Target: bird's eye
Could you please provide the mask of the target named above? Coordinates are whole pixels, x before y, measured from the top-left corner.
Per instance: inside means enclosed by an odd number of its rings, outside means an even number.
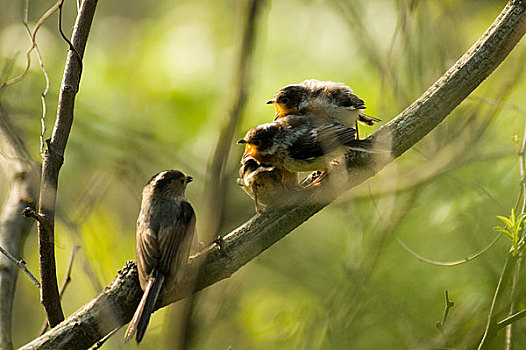
[[[180,179],[180,183],[183,184],[185,183],[185,179],[183,178],[184,179]]]
[[[259,147],[261,144],[261,140],[260,140],[257,139],[253,141],[253,145],[257,147]]]
[[[287,97],[283,97],[281,100],[281,104],[284,104],[285,105],[289,103],[289,98]]]

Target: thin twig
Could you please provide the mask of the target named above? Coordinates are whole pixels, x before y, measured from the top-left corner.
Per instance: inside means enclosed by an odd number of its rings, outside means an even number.
[[[60,296],[62,297],[65,291],[68,284],[70,283],[71,279],[71,273],[74,260],[76,252],[80,249],[80,246],[74,246],[72,250],[68,264],[63,282],[60,291]]]
[[[448,290],[445,290],[445,307],[442,319],[441,321],[437,322],[436,327],[442,330],[446,323],[449,312],[450,309],[454,306],[454,302],[450,300],[449,299]]]
[[[41,17],[36,24],[32,32],[31,37],[31,44],[30,48],[26,52],[26,66],[23,72],[19,75],[15,77],[0,85],[0,89],[5,87],[16,83],[22,80],[29,70],[31,63],[30,55],[32,51],[36,48],[36,35],[39,29],[52,14],[57,10],[64,0],[59,0],[49,9]]]
[[[520,311],[498,322],[495,329],[499,330],[511,324],[516,321],[526,317],[526,309],[524,309]]]
[[[45,119],[47,112],[47,108],[46,97],[49,91],[50,85],[50,80],[47,72],[44,66],[42,57],[38,46],[36,42],[34,42],[36,55],[39,62],[40,67],[45,79],[46,85],[44,90],[41,95],[42,110],[41,123],[40,146],[40,152],[43,156],[44,148],[44,140],[46,128],[45,123]],[[34,40],[28,23],[29,0],[25,0],[24,11],[24,18],[22,22],[31,40]]]
[[[41,288],[40,283],[37,279],[29,270],[26,265],[26,262],[23,260],[18,260],[14,257],[8,252],[0,246],[0,252],[3,254],[10,260],[20,268],[39,289]]]
[[[476,100],[484,102],[491,105],[500,107],[500,108],[512,110],[519,112],[521,114],[526,115],[526,108],[517,105],[512,103],[501,102],[497,100],[483,96],[471,95],[467,98],[474,100]]]
[[[95,350],[100,349],[105,342],[110,338],[118,331],[119,331],[121,327],[116,328],[110,332],[93,346],[91,349],[91,350]]]
[[[27,207],[23,210],[22,215],[25,217],[34,219],[37,222],[41,225],[45,227],[48,225],[45,218],[44,217],[40,215],[30,207]],[[49,230],[49,227],[45,229]]]
[[[496,331],[496,315],[495,315],[497,304],[500,301],[505,289],[505,285],[510,279],[511,272],[512,272],[517,261],[517,257],[516,257],[510,252],[507,257],[501,274],[496,288],[494,294],[488,314],[487,319],[485,330],[482,338],[478,346],[478,350],[487,349],[490,345],[489,346],[490,339],[493,338]]]
[[[63,0],[59,3],[58,10],[58,26],[59,32],[64,41],[68,44],[69,48],[74,54],[77,59],[78,59],[80,74],[82,73],[83,63],[82,57],[81,56],[78,52],[75,47],[69,39],[64,33],[62,29],[62,12]]]
[[[483,254],[493,246],[502,236],[502,234],[500,234],[490,243],[484,248],[478,252],[464,259],[448,262],[443,262],[430,259],[424,257],[420,255],[410,248],[397,236],[395,237],[399,244],[407,251],[417,259],[423,262],[434,265],[439,266],[455,266],[463,264],[473,260]]]
[[[509,310],[509,314],[512,315],[516,312],[516,308],[518,300],[515,295],[519,281],[520,274],[521,268],[521,260],[519,259],[515,266],[515,270],[512,279],[512,284],[511,288],[510,295],[511,300]],[[512,325],[511,323],[506,327],[505,336],[505,349],[510,350],[512,343]],[[498,323],[496,327],[498,330]]]
[[[518,215],[524,213],[526,201],[526,193],[524,152],[526,147],[526,127],[525,127],[520,148],[518,153],[519,163],[520,187],[519,195],[517,201],[516,212],[518,208]],[[514,298],[517,287],[518,281],[520,277],[522,261],[519,259],[516,264],[512,282],[511,293],[511,299],[509,312],[510,316],[515,314],[518,301],[517,298]],[[505,335],[505,349],[507,350],[511,349],[512,343],[512,322],[507,323]],[[524,240],[525,234],[522,229],[520,241]],[[522,197],[522,205],[520,205],[521,199]],[[499,322],[496,327],[499,328]]]
[[[446,290],[445,293],[445,306],[443,315],[442,320],[436,323],[436,327],[438,328],[444,339],[445,345],[447,349],[451,346],[448,344],[448,341],[444,331],[444,327],[450,310],[454,305],[454,302],[449,300],[448,290]]]
[[[520,206],[520,210],[516,210],[520,214],[526,212],[526,153],[525,155],[526,149],[526,125],[525,127],[519,152],[519,165],[520,181],[520,185],[521,189],[519,197],[519,203],[522,197],[522,203]]]

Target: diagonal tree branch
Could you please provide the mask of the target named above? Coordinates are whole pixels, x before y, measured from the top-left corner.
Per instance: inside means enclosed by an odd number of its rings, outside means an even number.
[[[74,104],[80,81],[82,66],[81,61],[87,41],[96,6],[98,0],[85,0],[82,4],[74,28],[70,47],[64,72],[57,111],[57,117],[51,140],[46,140],[47,148],[43,157],[40,195],[39,199],[38,214],[41,219],[38,222],[39,260],[41,280],[41,301],[45,309],[50,326],[53,327],[64,319],[61,306],[56,274],[54,250],[54,225],[56,198],[59,172],[64,160],[64,153],[73,121]]]
[[[189,268],[200,268],[197,284],[197,291],[231,275],[245,264],[278,241],[328,204],[346,189],[353,187],[371,177],[394,159],[400,156],[420,140],[435,127],[485,79],[504,60],[526,31],[526,1],[510,1],[494,22],[479,40],[465,55],[416,101],[398,116],[370,137],[385,144],[392,140],[392,156],[377,154],[352,153],[347,157],[351,176],[343,188],[331,188],[331,184],[324,183],[321,187],[299,194],[294,205],[272,209],[256,215],[247,222],[224,237],[221,248],[215,244],[190,259]],[[137,272],[134,263],[128,263],[113,282],[97,297],[49,332],[22,348],[25,349],[87,348],[113,330],[129,322],[142,294],[137,278]],[[188,278],[174,288],[174,293],[163,297],[162,306],[184,298],[194,291],[192,280]]]
[[[14,257],[10,253],[0,246],[0,252],[12,262],[20,268],[35,285],[39,290],[40,288],[40,283],[27,267],[25,261],[23,260],[19,260]]]

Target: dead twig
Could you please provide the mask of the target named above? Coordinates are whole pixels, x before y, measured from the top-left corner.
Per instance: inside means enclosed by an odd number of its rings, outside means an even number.
[[[0,252],[3,254],[10,260],[20,268],[29,278],[36,286],[36,287],[40,289],[40,283],[36,278],[29,270],[26,265],[26,262],[23,260],[18,260],[14,257],[8,252],[0,246]]]
[[[37,33],[40,28],[51,15],[56,11],[57,11],[62,4],[64,0],[59,0],[49,9],[41,17],[37,22],[30,36],[31,42],[31,46],[26,52],[26,66],[23,72],[19,75],[1,84],[0,85],[0,90],[5,87],[16,83],[22,80],[25,76],[29,70],[31,63],[30,55],[33,50],[37,47],[36,41],[36,37]]]

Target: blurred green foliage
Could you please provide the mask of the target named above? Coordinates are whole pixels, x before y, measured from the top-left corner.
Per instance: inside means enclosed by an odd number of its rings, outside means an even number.
[[[524,39],[500,68],[427,137],[374,178],[346,194],[231,277],[197,294],[187,334],[190,349],[361,349],[474,348],[482,336],[491,299],[511,242],[503,239],[476,260],[456,267],[439,267],[421,262],[396,243],[395,235],[421,255],[440,261],[460,260],[481,250],[495,238],[496,216],[514,208],[519,192],[519,166],[513,135],[522,136],[525,119]],[[139,209],[141,188],[154,172],[177,167],[196,178],[187,193],[198,214],[198,231],[206,221],[206,202],[215,193],[203,192],[208,176],[205,170],[221,127],[228,116],[246,3],[239,1],[135,1],[99,3],[85,54],[83,75],[75,109],[75,119],[60,178],[56,235],[57,272],[62,280],[73,245],[82,247],[73,266],[72,280],[62,300],[66,315],[70,314],[93,298],[113,277],[126,260],[134,259],[135,221]],[[253,125],[272,120],[274,110],[264,103],[282,86],[309,78],[346,82],[367,102],[367,112],[387,122],[417,98],[476,41],[503,8],[505,1],[328,0],[268,2],[260,16],[248,100],[235,140]],[[39,159],[39,142],[41,109],[40,96],[46,85],[34,54],[30,71],[24,80],[3,90],[0,96],[35,159]],[[25,65],[24,54],[30,44],[21,22],[23,15],[23,1],[0,0],[0,66],[5,68],[1,79],[21,73]],[[52,84],[47,100],[46,138],[51,134],[67,47],[56,30],[56,13],[43,26],[36,37]],[[36,337],[44,316],[37,289],[23,276],[19,278],[14,313],[14,344],[21,345]],[[252,216],[252,201],[234,184],[241,150],[235,145],[226,171],[229,178],[222,235]],[[141,349],[169,348],[170,334],[180,335],[179,303],[155,313]],[[22,255],[33,272],[39,271],[36,236],[28,237]],[[455,303],[441,334],[434,324],[442,318],[445,289]],[[31,28],[52,2],[30,1],[29,20]],[[69,33],[75,17],[75,2],[64,3],[64,31]],[[526,346],[526,322],[515,323],[514,339],[517,349]],[[104,346],[109,349],[135,348],[122,343],[122,330]],[[0,200],[6,197],[6,185],[0,184]],[[501,330],[495,343],[503,344],[505,334]],[[371,134],[375,129],[363,127],[360,134]]]

